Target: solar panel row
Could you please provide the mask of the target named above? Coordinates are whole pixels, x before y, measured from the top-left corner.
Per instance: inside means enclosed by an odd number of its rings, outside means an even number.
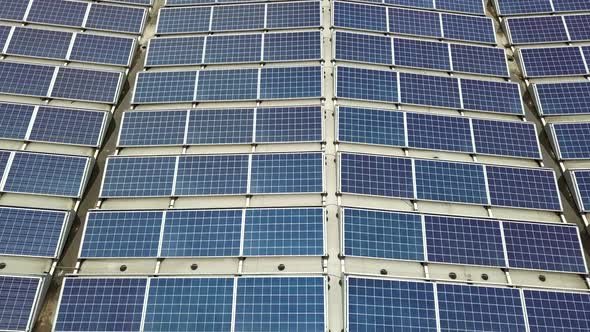
[[[222,31],[226,32],[232,31],[260,30],[319,27],[322,25],[321,18],[321,1],[298,1],[294,2],[277,3],[209,6],[166,8],[160,9],[156,33],[160,35],[173,34],[200,33]]]
[[[0,20],[7,20],[21,22],[98,30],[134,34],[141,34],[143,30],[145,21],[147,16],[147,10],[144,8],[114,5],[99,3],[94,3],[60,0],[8,0],[6,5],[0,10]]]
[[[345,153],[339,153],[339,189],[340,193],[388,197],[415,200],[437,201],[458,203],[556,211],[561,211],[562,208],[554,172],[550,169],[538,168],[522,168],[484,165],[480,164],[452,162]]]
[[[36,299],[41,292],[43,281],[40,277],[29,277],[2,275],[0,278],[0,329],[6,331],[30,331],[32,328],[31,318],[38,304]]]
[[[319,153],[287,153],[285,154],[221,155],[188,155],[176,156],[112,157],[108,158],[101,193],[101,198],[134,197],[185,196],[220,195],[270,194],[281,193],[323,193],[323,155]]]
[[[353,277],[347,278],[347,327],[349,331],[507,331],[584,331],[590,328],[588,306],[590,294],[559,291],[507,288],[453,284]]]
[[[534,124],[525,122],[500,121],[436,115],[339,106],[337,114],[337,139],[341,142],[381,145],[398,147],[448,151],[536,159],[541,159],[540,149]]]
[[[336,60],[341,60],[390,65],[413,68],[460,72],[505,77],[509,77],[505,53],[504,49],[500,48],[429,41],[404,39],[373,35],[337,31],[333,40]]]
[[[0,26],[0,37],[4,30],[6,33],[7,39],[0,38],[0,48],[3,54],[9,55],[50,59],[122,66],[129,66],[135,47],[135,39],[129,38],[108,36],[80,33],[73,33],[60,31]]]
[[[296,107],[233,109],[209,109],[181,111],[158,111],[124,112],[118,144],[123,147],[139,146],[184,145],[235,144],[310,142],[320,142],[323,138],[322,111],[320,106]]]
[[[542,14],[566,12],[590,11],[590,3],[583,0],[495,0],[494,3],[496,7],[497,11],[500,16],[536,14]]]
[[[368,5],[356,3],[334,1],[332,26],[339,28],[383,32],[399,35],[408,35],[440,39],[455,40],[479,43],[496,45],[496,38],[492,18],[484,17],[452,14],[397,8],[388,8],[384,6]]]
[[[566,76],[584,76],[590,74],[586,58],[586,55],[590,55],[590,47],[551,47],[549,48],[523,48],[518,50],[518,55],[523,73],[524,77],[532,78],[541,77]]]
[[[433,215],[415,214],[363,209],[344,208],[342,212],[343,230],[342,253],[347,256],[403,260],[436,263],[485,266],[508,268],[554,271],[585,274],[587,270],[578,230],[575,225],[518,222]]]
[[[117,101],[123,79],[123,73],[111,71],[101,71],[59,66],[54,66],[2,61],[0,65],[0,93],[12,95],[18,95],[45,98],[83,101],[112,104]]]
[[[288,208],[282,209],[191,210],[145,211],[107,211],[97,210],[89,212],[79,257],[86,259],[98,258],[181,257],[227,257],[250,256],[321,256],[325,255],[324,240],[324,213],[322,208]]]
[[[455,78],[446,76],[436,76],[390,71],[338,66],[335,79],[336,97],[340,98],[403,104],[428,106],[446,108],[520,115],[524,114],[519,87],[517,83],[502,82]]]
[[[161,38],[150,39],[145,63],[146,67],[227,63],[274,62],[283,61],[308,61],[321,59],[322,53],[321,42],[321,34],[318,30],[309,32],[266,33],[231,35]]]
[[[555,16],[543,16],[511,18],[506,19],[506,31],[511,44],[529,44],[546,43],[569,42],[590,41],[590,15],[557,15]]]
[[[318,98],[322,98],[323,68],[319,66],[301,67],[278,67],[253,69],[212,70],[190,71],[156,72],[142,72],[138,74],[133,100],[133,104],[198,102],[205,101],[256,100]]]
[[[324,277],[285,276],[281,277],[197,278],[168,277],[148,278],[81,278],[69,277],[65,278],[54,331],[105,331],[117,326],[117,330],[134,331],[248,331],[262,330],[267,331],[314,331],[321,332],[326,330],[325,303],[326,281]],[[88,319],[88,317],[101,317],[101,319]]]
[[[590,113],[590,82],[564,82],[562,83],[535,83],[531,84],[532,95],[538,111],[541,116],[586,114]]]

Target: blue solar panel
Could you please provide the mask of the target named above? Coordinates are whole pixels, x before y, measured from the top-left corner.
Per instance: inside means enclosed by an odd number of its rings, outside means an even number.
[[[87,8],[90,4],[86,2],[74,2],[62,0],[45,0],[41,1],[33,1],[26,20],[28,22],[40,23],[63,26],[76,27],[82,27],[82,26]]]
[[[538,48],[520,49],[520,54],[525,78],[526,77],[566,76],[584,75],[588,74],[584,58],[579,47],[552,47],[550,48]]]
[[[373,6],[352,3],[335,1],[333,17],[334,21],[334,26],[339,27],[364,30],[379,31],[384,32],[388,31],[385,7]]]
[[[586,122],[582,122],[578,123],[557,123],[549,124],[551,134],[554,138],[556,145],[556,149],[559,159],[590,159],[590,138],[590,123]]]
[[[324,246],[324,213],[322,208],[300,208],[296,209],[258,209],[246,210],[246,220],[244,233],[243,256],[323,256],[325,251]]]
[[[490,47],[484,47],[459,44],[451,44],[451,51],[453,70],[458,72],[462,72],[503,77],[509,77],[508,67],[507,66],[505,52],[504,48]]]
[[[247,34],[243,35],[223,35],[219,36],[213,35],[208,37],[205,54],[205,63],[224,63],[257,62],[261,61],[262,53],[262,34]]]
[[[337,97],[342,98],[394,102],[398,102],[397,79],[397,73],[392,71],[374,70],[360,68],[344,67],[336,67],[336,93]]]
[[[89,158],[60,155],[20,152],[16,152],[3,191],[8,192],[36,194],[77,198],[82,195],[86,179],[88,175]]]
[[[470,124],[469,118],[441,116],[418,113],[406,113],[407,121],[408,146],[415,148],[464,152],[473,152]]]
[[[387,4],[399,6],[413,7],[420,8],[434,9],[433,2],[432,0],[385,0],[384,3]],[[382,3],[383,1],[379,0],[375,0],[373,1],[367,1],[370,2]]]
[[[580,210],[582,212],[586,212],[590,210],[590,171],[584,170],[576,170],[571,172],[574,179],[574,189]]]
[[[118,144],[120,146],[140,146],[163,145],[181,145],[184,141],[185,129],[186,125],[187,111],[164,111],[160,111],[124,112]]]
[[[345,208],[343,212],[344,236],[344,255],[350,256],[421,261],[425,260],[422,229],[421,216],[417,214],[396,213],[383,211],[364,210]]]
[[[186,8],[161,8],[159,14],[157,28],[156,30],[157,34],[166,34],[189,33],[204,32],[209,31],[210,18],[212,7],[190,7]]]
[[[134,157],[130,158],[112,157],[107,160],[105,173],[100,196],[104,198],[109,197],[138,197],[167,196],[172,194],[173,181],[175,170],[176,157]]]
[[[436,0],[436,9],[467,13],[472,14],[485,15],[485,9],[483,4],[481,0]]]
[[[507,15],[522,15],[540,13],[550,13],[554,11],[551,4],[551,0],[496,0],[499,9],[498,13],[502,16]]]
[[[278,193],[319,193],[323,192],[323,166],[324,160],[322,153],[292,153],[288,154],[274,154],[252,155],[252,164],[250,190],[251,193],[273,194]]]
[[[305,98],[318,98],[322,96],[322,92],[323,72],[322,67],[316,66],[312,67],[299,67],[277,68],[265,68],[261,70],[260,99],[282,99]]]
[[[450,71],[451,67],[449,56],[448,44],[444,43],[417,40],[393,38],[395,59],[393,63],[397,66],[420,68]]]
[[[129,66],[131,62],[131,57],[134,51],[135,44],[133,39],[129,38],[123,38],[107,36],[84,34],[77,34],[72,50],[69,57],[70,60],[95,63],[104,64],[108,64],[124,66]]]
[[[214,70],[200,71],[199,74],[196,98],[199,101],[245,100],[253,100],[257,99],[258,69],[236,69],[232,70]]]
[[[343,32],[337,31],[334,39],[335,47],[335,59],[344,60],[362,62],[384,64],[393,64],[391,38],[384,36],[376,36],[365,34]]]
[[[459,87],[457,79],[450,77],[435,76],[406,73],[400,73],[400,87],[401,103],[407,104],[424,105],[460,109],[461,105]]]
[[[572,41],[586,41],[590,40],[590,29],[587,28],[590,24],[590,15],[566,15],[564,17],[566,24],[569,36]]]
[[[55,331],[107,331],[111,330],[124,331],[139,331],[141,323],[147,278],[85,278],[69,277],[64,280],[60,303],[55,324]],[[89,319],[96,316],[96,319]]]
[[[309,106],[311,107],[261,108],[257,109],[256,114],[256,143],[262,143],[295,142],[317,142],[322,140],[322,112],[321,107]]]
[[[211,110],[194,110],[190,112],[186,144],[247,144],[253,142],[254,113],[253,109],[226,109],[218,110],[215,109]]]
[[[427,200],[465,203],[476,204],[487,204],[488,200],[486,190],[486,186],[483,168],[479,165],[427,160],[415,160],[415,171],[417,198]]]
[[[8,54],[23,56],[37,57],[55,59],[65,59],[68,52],[69,45],[72,38],[72,33],[59,31],[22,28],[15,28],[14,32],[6,52]]]
[[[139,5],[150,6],[153,4],[153,0],[107,0],[110,2],[128,4]]]
[[[0,103],[0,137],[4,139],[16,139],[21,140],[25,139],[29,124],[34,110],[34,106],[26,105],[14,104]]]
[[[29,330],[34,322],[30,321],[34,308],[37,299],[37,295],[40,290],[41,282],[40,278],[35,278],[8,276],[0,276],[0,308],[0,329],[7,331],[24,331]]]
[[[590,113],[590,83],[584,82],[571,82],[569,83],[555,83],[533,84],[535,99],[539,113],[543,116],[553,115],[582,114]]]
[[[495,155],[518,157],[536,159],[541,159],[541,155],[536,130],[534,124],[525,122],[514,122],[473,119],[472,122],[476,153]]]
[[[190,102],[194,100],[195,88],[197,73],[196,71],[189,71],[185,72],[142,72],[138,73],[133,99],[133,103],[156,103],[179,102]]]
[[[577,227],[566,225],[539,224],[518,222],[504,222],[504,236],[506,240],[506,244],[509,266],[512,268],[521,268],[552,271],[586,273],[587,271]]]
[[[450,284],[437,284],[438,305],[440,317],[440,325],[441,331],[497,331],[524,332],[529,331],[526,327],[525,318],[520,296],[520,290],[513,288],[481,287],[468,285]]]
[[[416,282],[392,280],[367,279],[348,277],[347,297],[348,301],[348,309],[347,326],[349,331],[426,331],[433,332],[437,331],[435,299],[433,284],[424,282]]]
[[[0,254],[5,255],[20,255],[46,257],[54,258],[58,256],[58,251],[60,243],[62,239],[62,232],[68,220],[69,216],[68,212],[62,211],[41,210],[17,208],[0,207]]]
[[[340,191],[345,193],[406,198],[414,198],[412,175],[412,164],[411,159],[369,155],[342,153],[340,157]]]
[[[213,13],[211,27],[212,31],[251,30],[264,28],[265,20],[265,5],[261,4],[257,4],[255,5],[218,6],[213,8]]]
[[[11,152],[7,151],[1,151],[0,149],[0,173],[4,173],[10,156],[11,154]]]
[[[584,332],[590,330],[590,294],[586,293],[576,293],[560,292],[551,290],[547,291],[543,290],[532,290],[524,289],[523,296],[526,308],[530,332],[553,331]]]
[[[0,45],[3,49],[11,30],[11,27],[9,26],[0,26]],[[0,14],[1,15],[1,12]],[[1,16],[0,17],[1,19]]]
[[[475,42],[490,44],[496,44],[496,37],[494,25],[492,19],[488,17],[481,17],[462,15],[443,14],[441,13],[444,36],[447,39]]]
[[[0,8],[0,18],[6,20],[20,21],[24,18],[29,2],[30,1],[14,0],[5,0]]]
[[[51,92],[51,97],[58,98],[113,104],[117,102],[119,91],[119,86],[122,80],[122,73],[118,72],[112,72],[88,70],[64,67],[60,67]]]
[[[383,110],[347,107],[341,106],[338,109],[338,140],[342,142],[361,143],[395,146],[401,147],[406,146],[404,124],[404,116],[402,112],[395,112]]]
[[[562,210],[559,194],[556,184],[555,175],[552,170],[539,168],[535,169],[487,166],[486,171],[489,187],[489,191],[492,205],[512,207],[558,211]]]
[[[89,212],[86,222],[82,247],[80,254],[80,258],[118,258],[122,257],[126,258],[141,257],[157,257],[163,213],[159,211],[148,212],[150,211],[97,211]]]
[[[146,67],[156,66],[183,65],[201,64],[205,37],[176,37],[174,38],[154,38],[149,41],[149,46],[146,55]]]
[[[21,63],[7,62],[0,62],[0,93],[43,97],[47,96],[48,90],[54,73],[55,67]]]
[[[463,108],[469,110],[520,115],[524,114],[519,85],[516,83],[511,83],[475,80],[461,79],[460,81],[463,103]]]
[[[208,257],[231,256],[236,257],[240,255],[240,245],[242,218],[242,210],[188,210],[186,211],[178,210],[176,211],[167,211],[166,216],[164,232],[162,239],[162,249],[161,256],[166,257]]]
[[[298,2],[270,3],[267,5],[266,22],[266,28],[273,29],[312,27],[317,27],[321,25],[321,12],[322,14],[321,3],[318,1],[311,1],[307,2]]]
[[[106,128],[108,113],[99,111],[80,110],[48,107],[39,107],[30,135],[27,140],[78,145],[98,147],[101,143],[102,137]]]
[[[501,233],[500,223],[491,220],[425,215],[425,226],[428,257],[428,261],[444,263],[486,266],[505,267],[506,265]]]
[[[439,38],[443,37],[439,14],[434,12],[419,11],[396,8],[388,8],[389,12],[389,32],[397,34],[414,35],[420,36],[435,37]]]
[[[325,281],[323,277],[253,277],[251,278],[239,278],[238,282],[236,302],[235,331],[326,331],[325,302]]]
[[[146,304],[146,310],[144,326],[144,331],[226,331],[231,330],[233,290],[234,278],[152,278],[150,282],[148,298]]]
[[[506,23],[508,28],[508,35],[512,44],[543,43],[569,41],[568,32],[560,16],[543,16],[541,17],[513,18],[506,19]]]
[[[590,3],[586,0],[552,0],[553,5],[556,12],[582,11],[590,11]]]
[[[315,31],[313,32],[275,33],[264,34],[264,61],[273,61],[316,60],[321,58],[321,36],[320,32]]]
[[[179,161],[174,194],[178,196],[197,195],[226,195],[245,194],[247,191],[248,169],[248,155],[196,155],[194,156],[182,156]]]
[[[93,3],[85,21],[85,27],[93,29],[138,34],[142,34],[146,11],[144,8],[140,8],[121,6],[117,6]]]

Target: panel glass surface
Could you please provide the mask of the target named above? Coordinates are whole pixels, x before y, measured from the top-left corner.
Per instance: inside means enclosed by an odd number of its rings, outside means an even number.
[[[343,67],[337,67],[336,84],[336,97],[353,99],[383,101],[386,102],[398,102],[397,77],[396,73],[391,71],[373,70],[361,68]]]
[[[247,35],[232,35],[210,36],[207,38],[207,42],[205,54],[205,63],[224,63],[257,62],[262,60],[262,34],[249,34]]]
[[[264,28],[265,20],[265,6],[262,4],[257,4],[255,5],[218,6],[213,8],[213,13],[211,27],[212,31],[251,30]]]
[[[43,66],[30,64],[10,62],[0,62],[0,93],[33,96],[46,97],[54,72],[54,67],[50,66]]]
[[[260,99],[282,99],[305,98],[318,98],[322,96],[322,73],[323,75],[322,67],[300,67],[278,68],[269,68],[261,69]]]
[[[186,144],[245,144],[253,142],[254,113],[254,109],[214,109],[212,110],[192,110],[189,114],[189,120]]]
[[[141,34],[143,27],[146,10],[141,8],[100,4],[94,3],[85,21],[85,27],[95,29],[119,32],[137,34]]]
[[[583,114],[590,113],[590,83],[584,82],[572,82],[570,83],[546,83],[533,85],[538,108],[542,116],[573,114]]]
[[[7,139],[19,139],[21,140],[25,138],[34,108],[34,106],[16,104],[0,103],[0,137]]]
[[[535,126],[531,123],[523,122],[515,122],[474,119],[472,121],[476,153],[495,155],[518,157],[536,159],[541,159]]]
[[[298,2],[270,3],[267,6],[266,23],[266,27],[270,29],[292,28],[313,27],[317,27],[321,25],[321,3],[318,1]]]
[[[155,66],[182,65],[201,64],[204,42],[205,37],[177,37],[173,38],[154,38],[150,40],[147,55],[146,67]]]
[[[506,20],[511,43],[514,44],[540,43],[544,43],[565,41],[569,41],[568,32],[560,16],[542,16],[540,17],[510,18]]]
[[[45,24],[54,25],[74,27],[81,27],[84,21],[84,18],[87,8],[90,4],[86,2],[74,2],[62,0],[44,0],[42,1],[33,1],[31,8],[27,17],[27,22],[41,23]]]
[[[106,112],[47,107],[40,107],[37,113],[34,124],[30,133],[29,140],[87,146],[99,146],[108,114]]]
[[[470,122],[468,118],[442,116],[419,113],[406,113],[407,120],[408,146],[410,147],[435,150],[440,150],[464,152],[473,152],[471,135]]]
[[[172,194],[173,181],[175,170],[176,157],[143,157],[123,158],[111,157],[107,161],[100,197],[138,197],[167,196]]]
[[[513,114],[524,114],[520,92],[519,85],[515,83],[496,82],[475,80],[461,79],[460,82],[464,109],[478,111]]]
[[[590,171],[584,170],[576,170],[572,172],[575,179],[575,183],[576,187],[574,189],[580,197],[578,198],[581,211],[585,212],[590,210]]]
[[[342,142],[361,143],[394,146],[405,146],[404,113],[374,109],[338,106],[338,140]]]
[[[442,38],[443,36],[442,27],[440,23],[440,17],[438,13],[397,8],[388,8],[389,14],[389,32],[397,34],[411,35]]]
[[[211,7],[189,7],[185,8],[161,8],[158,17],[157,34],[169,34],[190,33],[205,32],[209,31],[210,18],[211,12]]]
[[[334,1],[334,25],[337,27],[384,32],[388,31],[385,7],[373,6],[344,2]]]
[[[400,94],[401,102],[405,104],[425,105],[450,108],[460,109],[461,105],[458,81],[454,78],[449,77],[435,76],[407,73],[400,73]]]
[[[119,85],[122,78],[122,74],[118,72],[102,72],[91,70],[85,70],[74,68],[60,67],[51,93],[51,97],[102,103],[116,103],[119,92]]]
[[[449,57],[448,44],[444,43],[406,39],[393,38],[395,59],[394,62],[396,66],[442,70],[451,71],[451,66]]]
[[[72,37],[72,33],[59,31],[35,29],[23,28],[15,28],[15,29],[8,47],[6,53],[15,55],[56,59],[65,59],[68,52],[68,48]]]
[[[228,195],[245,194],[247,191],[248,169],[248,155],[197,155],[193,156],[182,156],[179,161],[174,195],[182,196],[199,195]]]
[[[130,38],[122,38],[107,36],[83,34],[77,34],[69,59],[77,61],[126,66],[130,66],[131,56],[134,51],[134,40]]]
[[[335,59],[372,63],[385,64],[393,64],[391,38],[386,36],[376,36],[372,35],[337,31],[333,42],[335,43]]]
[[[24,18],[28,5],[29,1],[17,0],[5,0],[0,8],[0,18],[8,20],[20,21]]]
[[[446,10],[450,11],[467,13],[470,14],[485,15],[485,10],[481,0],[436,0],[436,9]]]
[[[505,77],[509,76],[505,53],[505,49],[494,47],[484,47],[459,44],[451,44],[451,56],[453,60],[453,69],[454,71],[478,74]]]
[[[520,49],[520,54],[523,66],[525,77],[531,77],[562,76],[572,76],[589,74],[584,59],[579,47],[552,47],[548,48],[536,48]]]
[[[196,99],[199,101],[212,101],[235,100],[253,100],[257,99],[258,69],[235,69],[233,70],[214,70],[200,71],[199,75]]]
[[[118,146],[139,146],[162,145],[179,145],[183,144],[186,124],[187,111],[137,111],[125,112],[121,126],[120,134]]]
[[[554,331],[582,332],[590,329],[590,294],[584,293],[569,293],[563,292],[525,289],[523,295],[527,313],[528,320],[531,332]]]
[[[587,28],[590,24],[590,15],[566,15],[564,17],[569,35],[572,41],[586,41],[590,40],[590,29]]]
[[[540,13],[549,13],[554,11],[551,5],[551,0],[496,0],[499,10],[499,15],[522,15]]]
[[[481,17],[473,16],[448,14],[442,13],[442,24],[445,38],[448,39],[483,43],[496,45],[496,37],[494,25],[492,19],[488,17]]]
[[[37,293],[40,286],[40,282],[39,278],[25,278],[9,276],[0,276],[0,329],[8,331],[24,331],[28,329],[29,325],[29,319],[33,311]]]
[[[251,193],[263,193],[267,194],[282,193],[321,193],[323,190],[323,155],[320,153],[294,153],[290,154],[274,154],[252,155],[252,164],[250,189]]]
[[[586,122],[582,122],[578,123],[556,123],[550,124],[551,131],[556,139],[557,146],[558,146],[559,159],[590,159],[590,123]]]
[[[263,57],[265,61],[275,61],[316,60],[321,58],[321,36],[320,32],[297,32],[293,33],[273,33],[265,34],[264,39],[264,53]]]
[[[189,102],[194,101],[195,88],[197,73],[196,71],[189,71],[187,72],[142,72],[138,73],[136,85],[133,98],[133,102],[138,104],[145,103]]]
[[[322,140],[322,109],[318,106],[309,106],[307,107],[264,108],[257,109],[256,114],[256,143],[262,143],[297,142],[317,142]]]

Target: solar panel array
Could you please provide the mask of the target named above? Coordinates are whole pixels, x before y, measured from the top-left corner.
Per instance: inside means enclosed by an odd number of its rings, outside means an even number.
[[[536,44],[566,42],[581,42],[590,40],[590,32],[587,27],[590,22],[590,15],[562,15],[542,16],[509,18],[506,19],[506,31],[510,43],[515,45],[522,44]]]

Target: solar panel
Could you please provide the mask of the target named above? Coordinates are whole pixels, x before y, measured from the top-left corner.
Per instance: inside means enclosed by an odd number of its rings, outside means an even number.
[[[451,49],[452,67],[454,71],[486,75],[505,77],[509,77],[509,74],[506,60],[505,51],[503,48],[491,47],[484,47],[459,44],[451,44]]]
[[[564,42],[569,41],[569,37],[568,32],[561,17],[557,16],[539,16],[541,17],[509,18],[506,21],[509,38],[511,44],[524,44],[539,43]]]
[[[69,218],[69,213],[65,211],[42,210],[18,208],[0,207],[0,254],[5,255],[18,255],[54,258],[58,256],[58,252],[62,237],[62,233]]]
[[[130,66],[135,46],[135,41],[130,38],[123,38],[108,36],[84,34],[76,34],[75,40],[69,58],[70,60],[102,64],[107,64],[125,66]]]
[[[340,155],[340,179],[339,188],[342,193],[405,198],[409,199],[414,197],[412,170],[412,163],[411,159],[369,155],[342,153]]]
[[[260,99],[282,99],[305,98],[318,98],[322,96],[322,92],[323,72],[322,67],[316,66],[311,67],[298,67],[276,68],[265,68],[261,69],[260,95]]]
[[[323,169],[324,159],[322,153],[288,153],[284,154],[256,154],[252,156],[252,166],[250,180],[250,193],[272,194],[283,193],[319,193],[323,192]]]
[[[336,96],[340,98],[356,99],[373,101],[398,102],[397,77],[397,73],[392,71],[374,70],[368,69],[337,66],[336,69]]]
[[[5,45],[9,35],[12,28],[9,26],[0,26],[0,45],[3,49]],[[1,16],[1,12],[0,14]]]
[[[496,45],[496,37],[494,25],[492,19],[488,17],[480,17],[463,15],[443,14],[441,15],[444,38],[448,39],[483,43]]]
[[[305,107],[262,108],[256,110],[256,136],[255,141],[258,143],[300,142],[318,142],[323,139],[322,120],[322,111],[321,107],[311,106]]]
[[[458,12],[480,15],[485,15],[485,9],[482,1],[478,0],[459,0],[461,1],[453,0],[436,0],[436,9]]]
[[[434,9],[433,2],[432,0],[385,0],[384,3],[392,5],[400,6],[413,7],[419,8]],[[380,3],[384,2],[380,0],[377,0],[373,1],[367,1],[370,2]]]
[[[353,277],[347,277],[347,326],[349,331],[437,331],[437,323],[435,303],[436,303],[433,284],[424,282],[418,282],[391,280],[369,279]]]
[[[175,173],[175,166],[177,157],[109,157],[107,161],[100,197],[104,198],[113,197],[142,197],[167,196],[172,194],[173,180]]]
[[[0,137],[4,139],[16,139],[21,140],[25,139],[29,124],[34,111],[34,106],[28,105],[14,104],[0,103]]]
[[[193,65],[202,63],[202,55],[204,47],[204,43],[205,37],[176,37],[172,38],[154,38],[149,41],[148,50],[146,54],[146,67],[158,66],[185,65]]]
[[[496,0],[496,3],[499,9],[499,15],[503,16],[506,15],[524,15],[528,14],[549,13],[553,12],[551,0]]]
[[[557,211],[561,211],[562,207],[556,183],[555,175],[552,170],[540,168],[536,169],[486,166],[486,173],[488,181],[489,192],[492,205],[533,209]]]
[[[162,240],[161,256],[166,257],[236,257],[240,255],[241,232],[242,226],[242,210],[179,210],[175,211],[167,211]]]
[[[590,210],[590,171],[584,170],[574,170],[570,173],[573,178],[573,185],[577,201],[580,211],[584,213]]]
[[[11,152],[7,151],[4,151],[0,150],[0,173],[4,173],[8,163],[8,161],[11,155]]]
[[[218,36],[214,35],[207,37],[207,42],[205,54],[205,63],[223,63],[258,62],[262,60],[262,34],[246,34],[242,35],[222,35]]]
[[[236,299],[235,331],[254,331],[258,330],[275,331],[325,331],[326,327],[325,306],[325,277],[245,277],[238,279],[238,283]]]
[[[85,226],[83,243],[80,253],[80,258],[112,258],[157,257],[163,213],[159,211],[101,211],[98,210],[89,212]]]
[[[196,81],[198,72],[196,71],[174,72],[140,72],[137,76],[136,85],[134,90],[133,103],[159,103],[182,102],[192,102],[194,98],[196,86]]]
[[[0,18],[4,20],[20,21],[24,18],[29,2],[20,0],[5,0],[2,5],[0,9]]]
[[[428,261],[441,263],[470,265],[502,267],[506,266],[505,256],[503,247],[502,234],[500,223],[494,221],[469,218],[461,218],[442,216],[425,215],[425,228],[428,257]]]
[[[590,15],[565,15],[563,17],[566,23],[567,28],[569,37],[573,41],[586,41],[590,40],[590,31],[587,27],[589,26],[590,22]]]
[[[463,108],[467,110],[520,115],[524,114],[519,86],[517,83],[488,81],[476,80],[460,79],[460,85],[463,104]]]
[[[43,97],[47,95],[55,68],[50,66],[42,66],[38,65],[3,61],[4,62],[0,62],[0,93],[9,94],[23,95]]]
[[[72,34],[68,32],[49,30],[22,28],[15,28],[8,47],[5,53],[13,55],[36,57],[54,59],[66,59],[67,54],[70,42],[72,38]]]
[[[385,7],[373,6],[351,3],[334,1],[334,7],[333,20],[334,26],[338,27],[356,29],[374,31],[387,32],[388,30]]]
[[[521,62],[523,69],[523,76],[528,77],[569,76],[585,75],[589,73],[582,53],[580,47],[553,47],[549,48],[524,48],[519,50]]]
[[[248,182],[248,155],[198,155],[193,156],[181,156],[178,163],[174,194],[178,196],[217,195],[227,195],[246,194]]]
[[[526,308],[528,321],[531,331],[562,331],[581,332],[590,329],[590,294],[586,293],[577,293],[561,292],[550,290],[534,290],[524,289],[523,294],[524,301]]]
[[[199,101],[212,101],[235,100],[257,100],[258,73],[258,69],[235,69],[233,70],[208,70],[199,72],[196,99]]]
[[[82,194],[88,176],[89,158],[85,157],[81,157],[24,152],[14,152],[14,158],[4,186],[2,191],[7,192],[79,198]]]
[[[211,24],[211,30],[214,31],[251,30],[264,28],[265,24],[265,4],[257,4],[255,5],[217,6],[213,8],[213,12]]]
[[[91,278],[65,277],[63,283],[62,292],[54,329],[56,331],[105,331],[114,329],[126,331],[139,331],[141,323],[147,280],[146,278]],[[100,317],[100,319],[88,319],[92,317]]]
[[[143,326],[146,331],[226,331],[231,330],[233,289],[234,289],[234,278],[154,278],[150,280],[149,293],[146,304],[145,322]]]
[[[394,64],[397,66],[452,71],[449,56],[448,44],[446,43],[394,38],[393,40],[394,46]]]
[[[37,295],[40,291],[42,280],[36,277],[27,277],[7,276],[0,276],[0,329],[8,331],[25,331],[30,329],[33,323],[31,320],[37,299]]]
[[[584,11],[590,11],[590,3],[585,0],[552,0],[553,5],[556,12],[563,12]]]
[[[344,236],[343,247],[343,253],[347,256],[393,259],[417,261],[425,261],[424,252],[421,216],[417,214],[413,214],[346,208],[342,210],[343,216],[343,232]]]
[[[321,33],[317,31],[311,32],[277,33],[269,33],[264,35],[264,53],[263,57],[264,61],[293,61],[297,60],[301,61],[306,60],[316,60],[321,58],[322,53],[321,48],[322,42],[321,37]]]
[[[566,82],[562,83],[536,83],[532,85],[537,108],[541,116],[576,114],[583,114],[590,113],[590,84],[586,82]]]
[[[484,176],[484,171],[481,165],[473,164],[453,163],[449,162],[426,160],[415,160],[415,165],[416,197],[420,199],[436,201],[442,201],[485,205],[488,201]]]
[[[271,3],[267,4],[266,15],[266,28],[271,29],[295,28],[312,27],[317,27],[321,26],[321,17],[322,13],[321,4],[319,1],[300,2]]]
[[[243,256],[323,256],[325,251],[324,246],[324,213],[322,208],[297,208],[293,209],[246,209],[246,221],[244,231]]]
[[[30,10],[26,18],[26,22],[39,23],[53,25],[72,27],[82,27],[87,9],[90,4],[85,2],[74,2],[62,0],[33,0]]]
[[[514,288],[483,287],[457,284],[437,284],[437,297],[441,331],[528,331],[526,323],[519,290]]]
[[[578,159],[590,159],[590,145],[587,143],[590,142],[590,123],[586,122],[582,122],[578,123],[553,123],[548,125],[554,144],[559,160]]]
[[[334,44],[335,42],[335,57],[336,59],[370,63],[387,64],[393,64],[391,38],[386,36],[376,36],[370,35],[337,31],[335,34]]]
[[[212,7],[190,7],[186,8],[161,8],[159,12],[156,34],[167,34],[190,33],[205,32],[209,31],[211,13]]]
[[[405,104],[424,105],[460,109],[461,105],[459,87],[457,79],[449,77],[435,76],[407,73],[400,73],[400,95],[401,103]]]
[[[587,271],[577,227],[568,225],[562,225],[540,224],[517,222],[505,222],[503,225],[507,251],[509,266],[513,268],[523,268],[550,271],[586,273]]]
[[[475,149],[477,153],[495,155],[537,159],[541,159],[540,147],[537,138],[536,129],[534,124],[525,122],[515,122],[474,119],[472,121]]]
[[[153,4],[153,0],[108,0],[109,2],[120,3],[138,5],[150,6]]]
[[[406,113],[408,140],[408,147],[436,150],[440,150],[464,152],[473,152],[472,138],[470,126],[470,122],[469,118],[440,116],[428,114],[416,113]]]
[[[338,141],[342,142],[361,143],[394,146],[406,146],[404,123],[404,114],[401,112],[395,112],[384,110],[339,106],[337,115],[338,121]]]
[[[183,145],[186,125],[187,111],[166,111],[140,111],[124,112],[123,117],[118,144],[118,146],[145,146],[168,145]]]
[[[397,8],[388,8],[389,24],[389,32],[396,34],[410,35],[432,37],[442,38],[443,36],[442,27],[440,21],[440,14],[432,12],[412,10]]]
[[[46,142],[97,147],[100,145],[106,126],[108,119],[108,113],[99,111],[80,110],[48,107],[39,107],[36,117],[29,136],[27,140]]]
[[[146,14],[146,10],[142,8],[109,5],[105,4],[93,3],[87,17],[85,19],[84,27],[93,29],[138,34],[142,34]]]
[[[254,109],[228,109],[214,110],[192,110],[189,115],[189,120],[186,144],[248,144],[253,142],[254,113]]]
[[[119,89],[122,79],[122,73],[118,72],[112,72],[88,70],[64,67],[60,67],[51,92],[51,97],[58,98],[113,104],[117,101],[119,94]]]

